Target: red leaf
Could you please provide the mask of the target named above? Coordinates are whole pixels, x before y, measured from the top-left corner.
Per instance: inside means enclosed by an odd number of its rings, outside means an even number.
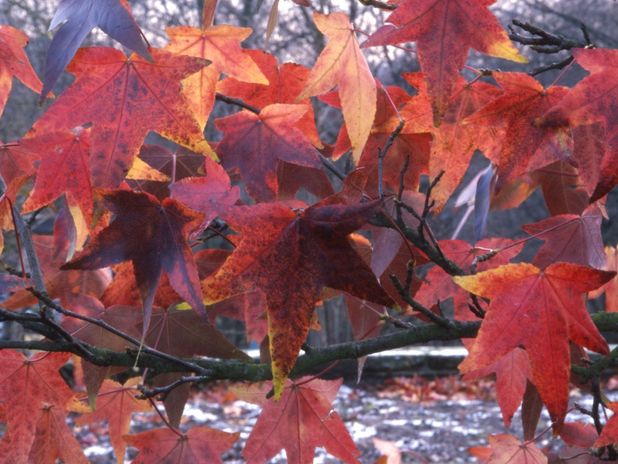
[[[0,374],[0,401],[7,412],[5,419],[7,430],[2,440],[2,447],[9,447],[11,456],[18,462],[28,462],[28,457],[37,436],[37,426],[46,407],[53,407],[63,411],[73,394],[58,371],[69,359],[69,353],[44,353],[28,358],[16,351],[4,349],[0,353],[0,359],[2,367]]]
[[[547,89],[529,75],[522,73],[493,73],[494,78],[505,92],[483,108],[466,119],[466,123],[478,123],[493,127],[505,129],[504,136],[501,141],[502,147],[497,156],[490,153],[486,153],[498,167],[501,185],[516,180],[519,176],[542,167],[554,161],[568,158],[571,154],[571,139],[566,122],[559,121],[551,125],[544,124],[543,116],[548,110],[559,102],[568,91],[565,87],[553,86]]]
[[[510,352],[494,363],[482,369],[467,372],[462,379],[468,381],[481,378],[494,373],[496,377],[496,390],[497,400],[500,406],[505,426],[510,427],[512,417],[521,403],[526,389],[527,382],[531,376],[528,356],[525,351],[519,348],[515,348]]]
[[[248,401],[261,404],[263,409],[254,427],[243,451],[243,455],[247,460],[248,464],[265,462],[277,454],[280,450],[285,449],[288,462],[294,464],[313,464],[315,447],[323,447],[337,458],[347,463],[358,463],[357,459],[360,454],[353,442],[340,417],[331,407],[343,380],[329,381],[304,377],[292,382],[286,381],[280,400],[266,399],[266,394],[270,388],[270,383],[260,386],[241,387],[234,390],[239,397]]]
[[[363,45],[364,47],[402,43],[412,41],[417,41],[417,52],[422,70],[427,76],[435,115],[438,120],[444,113],[456,79],[467,58],[469,49],[473,48],[486,54],[519,62],[526,61],[517,51],[496,18],[487,8],[495,0],[465,1],[441,0],[402,0],[395,11],[385,20],[390,24],[380,27]]]
[[[88,131],[84,130],[78,135],[67,132],[51,133],[40,137],[36,137],[28,142],[30,149],[36,150],[41,160],[38,169],[34,187],[23,207],[23,212],[30,212],[49,204],[64,193],[70,205],[79,205],[85,220],[89,226],[92,220],[93,204],[93,197],[90,173],[88,168],[90,144]]]
[[[206,177],[196,177],[186,178],[171,185],[170,188],[172,198],[197,211],[201,212],[205,216],[201,227],[206,228],[210,223],[217,216],[226,208],[236,203],[240,196],[240,189],[236,186],[232,187],[229,177],[223,167],[206,157],[204,167],[206,173]]]
[[[203,427],[193,427],[185,434],[180,434],[169,428],[164,428],[152,430],[133,435],[124,436],[125,441],[130,445],[139,449],[139,453],[133,461],[133,464],[215,464],[222,463],[220,456],[224,451],[228,450],[239,437],[239,433],[229,433],[201,426]]]
[[[102,196],[115,217],[111,224],[94,237],[85,249],[64,265],[61,269],[97,269],[130,260],[134,266],[134,270],[144,308],[144,334],[148,329],[153,302],[162,272],[166,272],[173,288],[180,295],[198,312],[205,314],[197,269],[193,260],[192,252],[186,241],[186,237],[199,226],[202,216],[191,211],[174,200],[166,199],[161,202],[149,194],[120,190],[105,192]]]
[[[128,58],[121,52],[111,48],[94,47],[79,50],[67,70],[77,77],[73,83],[49,108],[33,127],[34,134],[38,134],[71,129],[76,126],[88,123],[93,123],[91,135],[92,151],[90,162],[93,184],[98,187],[116,188],[124,178],[148,131],[155,131],[197,152],[215,157],[188,107],[185,99],[181,92],[181,80],[201,69],[205,63],[202,59],[175,55],[159,50],[152,50],[154,61],[150,62],[134,56]]]
[[[130,49],[135,51],[150,61],[149,45],[132,16],[127,2],[123,0],[62,0],[52,20],[49,28],[53,29],[61,25],[54,37],[47,52],[44,85],[42,92],[43,98],[48,94],[66,66],[72,59],[83,40],[94,27],[98,27],[111,37]]]
[[[140,400],[135,397],[140,393],[135,387],[139,379],[132,379],[124,386],[114,381],[108,380],[104,381],[96,399],[96,407],[93,412],[80,416],[76,421],[76,425],[90,424],[107,420],[110,438],[118,463],[124,460],[126,445],[122,437],[129,432],[131,419],[133,412],[144,412],[152,410],[151,404],[146,400]]]
[[[575,49],[571,51],[577,63],[590,72],[589,76],[578,82],[576,86],[570,90],[563,100],[548,112],[547,117],[549,119],[566,117],[573,124],[587,124],[597,121],[605,121],[608,128],[617,128],[618,120],[615,109],[618,104],[618,89],[615,83],[615,77],[618,67],[618,50],[597,48],[595,49]]]
[[[463,373],[489,366],[516,347],[524,347],[530,360],[532,371],[532,379],[553,420],[562,422],[567,410],[570,363],[569,341],[604,354],[608,352],[607,344],[592,321],[586,309],[581,294],[597,288],[614,276],[613,272],[600,271],[568,263],[554,263],[543,271],[532,265],[523,263],[506,265],[470,276],[454,277],[455,282],[468,291],[492,300],[468,356],[459,367]]]
[[[32,66],[23,48],[28,44],[28,38],[23,32],[8,25],[4,24],[0,26],[0,116],[2,116],[3,111],[11,91],[13,77],[18,78],[22,83],[35,92],[41,92],[42,84]]]
[[[262,50],[246,50],[245,53],[251,57],[268,80],[268,85],[243,82],[232,77],[227,78],[218,83],[217,90],[225,95],[242,99],[246,103],[261,108],[274,103],[284,103],[289,104],[298,103],[308,105],[308,110],[295,125],[311,142],[316,148],[323,148],[317,131],[314,112],[309,98],[298,100],[296,98],[305,86],[310,70],[304,66],[294,63],[278,64],[276,57]]]
[[[511,435],[507,434],[502,434],[498,435],[491,435],[489,438],[491,453],[486,459],[482,461],[485,464],[502,464],[506,463],[513,464],[548,464],[548,459],[536,445],[532,442],[521,443],[518,439]],[[473,454],[477,454],[475,451]]]
[[[323,287],[331,287],[377,303],[392,306],[394,302],[379,285],[371,270],[351,247],[347,235],[359,228],[374,214],[381,202],[377,201],[349,206],[329,204],[330,198],[301,212],[297,213],[280,203],[264,203],[249,207],[238,207],[228,210],[224,217],[233,229],[241,233],[241,239],[233,253],[218,271],[204,281],[203,287],[207,302],[213,303],[237,294],[260,289],[266,297],[272,362],[276,398],[280,395],[284,381],[294,365],[298,352],[308,333],[315,304]]]
[[[27,462],[38,463],[55,463],[58,459],[65,464],[86,464],[89,462],[83,452],[79,443],[74,436],[72,431],[67,424],[67,415],[64,409],[56,405],[46,405],[41,408],[40,416],[36,424],[35,439],[31,450]],[[0,446],[0,452],[4,456],[10,456],[15,459],[12,449],[2,452],[3,442]],[[18,462],[9,460],[8,462]]]
[[[528,233],[536,236],[545,242],[538,252],[532,264],[544,268],[555,262],[568,262],[601,269],[605,267],[606,261],[601,233],[602,217],[597,206],[591,206],[580,215],[565,215],[553,216],[536,223],[524,225],[523,229]]]
[[[307,112],[307,107],[303,105],[271,104],[262,109],[259,116],[246,110],[216,121],[217,128],[224,132],[224,137],[217,147],[225,169],[238,169],[249,193],[258,201],[267,201],[275,199],[278,191],[278,184],[276,175],[278,162],[283,161],[308,167],[321,168],[319,153],[294,125]]]

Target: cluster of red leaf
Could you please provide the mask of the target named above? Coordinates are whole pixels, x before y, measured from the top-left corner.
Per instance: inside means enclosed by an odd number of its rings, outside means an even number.
[[[356,462],[359,453],[331,405],[340,383],[305,377],[288,379],[314,320],[316,304],[337,294],[323,289],[346,292],[356,339],[376,337],[389,308],[444,322],[443,303],[453,298],[455,321],[482,320],[477,338],[463,340],[470,352],[460,368],[468,380],[494,374],[506,425],[523,399],[528,412],[545,404],[558,432],[568,436],[567,410],[571,367],[585,357],[583,348],[608,355],[608,346],[586,310],[584,294],[605,291],[608,311],[616,311],[615,248],[604,252],[600,229],[606,195],[618,182],[616,88],[618,51],[599,49],[574,49],[574,60],[590,73],[572,89],[555,85],[545,88],[534,78],[519,72],[493,72],[490,79],[465,80],[460,74],[470,49],[520,63],[525,62],[487,6],[494,1],[402,0],[383,25],[361,45],[345,13],[313,14],[314,23],[327,42],[311,70],[295,63],[280,64],[270,53],[240,48],[251,29],[211,23],[215,2],[205,2],[204,25],[168,28],[169,43],[163,50],[149,47],[124,0],[61,1],[51,27],[59,26],[48,53],[44,82],[40,81],[25,55],[26,35],[10,26],[0,25],[0,110],[4,108],[14,76],[45,99],[64,68],[76,78],[48,107],[23,138],[0,144],[0,171],[5,187],[0,203],[0,227],[12,229],[12,214],[51,208],[57,214],[53,235],[33,237],[45,281],[33,284],[83,319],[67,317],[60,323],[68,338],[123,353],[137,339],[143,347],[180,358],[198,355],[249,362],[245,354],[226,340],[213,323],[221,314],[244,322],[249,339],[269,347],[263,359],[271,364],[273,384],[245,387],[237,394],[264,406],[243,453],[249,462],[264,462],[284,448],[290,462],[309,463],[318,445],[345,462]],[[0,352],[0,418],[7,426],[0,448],[14,462],[86,462],[66,423],[67,411],[85,411],[58,373],[69,354],[22,355],[5,349]],[[188,382],[170,390],[164,400],[170,427],[128,436],[131,412],[153,407],[137,397],[135,384],[118,385],[106,379],[127,367],[79,362],[79,380],[95,410],[77,420],[84,422],[107,419],[116,456],[122,461],[126,444],[141,450],[135,462],[216,462],[239,435],[199,427],[182,434],[177,430],[189,392]],[[440,211],[460,183],[475,151],[480,150],[495,166],[491,199],[495,208],[517,207],[540,185],[551,217],[523,229],[544,242],[531,263],[509,264],[524,244],[504,238],[487,238],[473,245],[457,240],[435,240],[427,224],[428,213]],[[414,42],[422,71],[403,76],[415,90],[413,97],[399,87],[384,87],[372,74],[361,48]],[[513,436],[490,437],[491,449],[474,452],[489,462],[545,462],[546,457],[530,440],[523,445]],[[317,97],[341,110],[344,124],[332,148],[319,139],[310,97]],[[21,278],[2,276],[2,290],[16,290],[1,306],[8,311],[20,310],[38,301]],[[202,135],[217,97],[243,109],[214,123],[223,138],[215,145]],[[95,25],[135,52],[129,57],[113,47],[78,48],[83,38]],[[324,167],[349,151],[356,170],[341,174],[343,188],[336,194]],[[588,446],[601,447],[618,442],[614,417]],[[180,381],[184,373],[159,373],[150,380],[156,387]],[[149,131],[169,139],[169,146],[144,144]],[[407,274],[408,286],[393,285],[387,276]],[[418,266],[434,260],[434,267],[420,273],[407,264],[412,259]],[[378,214],[390,229],[367,224]],[[432,180],[429,191],[421,189],[423,175]],[[93,319],[118,330],[111,332]]]

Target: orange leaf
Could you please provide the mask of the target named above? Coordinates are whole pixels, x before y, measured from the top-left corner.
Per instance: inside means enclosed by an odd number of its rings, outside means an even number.
[[[509,40],[507,34],[487,7],[496,0],[463,1],[445,0],[402,0],[398,7],[386,20],[389,24],[381,27],[362,45],[366,47],[416,41],[418,55],[422,70],[427,76],[435,116],[438,121],[446,109],[457,75],[465,63],[470,48],[494,56],[519,62],[526,62]]]
[[[331,381],[303,377],[294,382],[286,381],[279,401],[264,398],[270,387],[270,381],[262,386],[254,385],[233,389],[240,399],[263,405],[263,409],[248,439],[242,454],[249,464],[265,462],[277,454],[280,450],[285,449],[288,463],[297,464],[310,464],[314,462],[315,447],[322,447],[337,458],[347,463],[358,463],[357,459],[360,454],[353,442],[342,420],[332,408],[332,403],[342,383],[342,379]]]
[[[139,449],[139,453],[133,461],[133,464],[217,464],[222,463],[220,456],[224,451],[228,450],[239,437],[239,433],[229,433],[203,426],[201,427],[193,427],[185,434],[180,434],[168,428],[162,428],[148,431],[133,435],[125,435],[124,439],[129,445]]]
[[[269,84],[267,79],[256,64],[240,45],[252,32],[250,28],[244,28],[227,25],[218,25],[203,29],[181,26],[166,28],[172,42],[165,49],[173,53],[206,59],[212,62],[210,66],[203,68],[193,75],[183,80],[183,92],[202,129],[204,128],[214,104],[217,81],[221,72],[245,82],[251,82],[259,84]]]
[[[357,42],[352,24],[344,13],[333,13],[326,15],[314,12],[313,17],[317,27],[329,40],[310,73],[307,84],[301,94],[297,96],[297,101],[310,96],[324,94],[337,85],[343,112],[344,119],[352,147],[354,160],[358,160],[369,135],[376,111],[376,90],[375,81]]]
[[[597,288],[611,279],[616,274],[567,263],[554,263],[543,271],[528,263],[504,265],[475,275],[454,277],[455,282],[466,290],[492,300],[468,356],[459,367],[463,373],[489,366],[517,347],[525,347],[531,364],[533,381],[553,420],[562,422],[567,410],[570,361],[569,341],[603,354],[608,354],[607,344],[592,321],[587,311],[581,294]]]
[[[79,50],[67,70],[77,76],[74,82],[49,108],[33,127],[34,134],[38,134],[71,129],[76,126],[88,123],[93,123],[91,135],[92,147],[91,167],[93,184],[97,187],[118,187],[130,167],[148,131],[156,131],[180,144],[206,155],[216,157],[203,137],[202,131],[191,113],[181,92],[181,80],[201,69],[206,61],[196,58],[175,55],[159,50],[152,50],[154,61],[149,62],[134,55],[128,58],[121,52],[112,48],[94,47]]]

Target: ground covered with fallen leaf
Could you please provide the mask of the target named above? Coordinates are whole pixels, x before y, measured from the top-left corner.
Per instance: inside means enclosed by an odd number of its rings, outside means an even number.
[[[494,386],[492,381],[463,382],[456,375],[431,380],[416,376],[392,378],[379,385],[364,383],[360,385],[343,384],[333,406],[342,418],[361,453],[360,462],[374,464],[380,456],[390,452],[400,455],[402,463],[457,463],[478,462],[468,451],[469,446],[487,446],[487,435],[507,432],[502,422],[499,408],[493,395]],[[223,383],[197,393],[186,406],[181,428],[203,425],[231,432],[240,432],[240,438],[223,457],[225,463],[243,463],[242,450],[260,412],[260,407],[237,399]],[[110,464],[115,462],[106,431],[106,425],[102,423],[97,426],[76,427],[78,437],[92,464]],[[133,416],[131,433],[135,433],[162,426],[161,420],[156,413],[138,413]],[[319,447],[314,462],[331,464],[339,462]],[[571,402],[586,406],[590,397],[573,390]],[[517,412],[509,432],[521,437],[520,418]],[[546,432],[537,443],[542,448],[549,445],[552,432]],[[549,423],[548,415],[544,413],[537,431],[542,432]],[[285,454],[282,452],[270,462],[286,463]],[[570,420],[587,420],[577,412],[568,415]],[[135,449],[129,449],[127,463],[136,453]]]

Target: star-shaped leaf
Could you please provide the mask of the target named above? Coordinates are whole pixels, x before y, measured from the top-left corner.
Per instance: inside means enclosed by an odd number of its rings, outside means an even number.
[[[138,379],[131,379],[124,386],[111,380],[105,380],[97,395],[95,411],[81,416],[76,421],[77,425],[91,424],[96,422],[107,421],[109,430],[110,439],[118,462],[122,462],[124,459],[126,444],[122,437],[129,433],[132,414],[134,412],[144,412],[153,410],[151,405],[147,400],[135,398],[141,393],[135,388]]]
[[[324,94],[337,85],[345,123],[352,147],[354,159],[358,160],[369,135],[376,110],[376,90],[375,81],[364,57],[358,45],[353,26],[346,15],[338,12],[325,15],[314,12],[313,17],[317,28],[328,38],[328,42],[311,71],[304,89],[301,94],[297,96],[297,100],[312,96]]]
[[[135,51],[147,59],[151,59],[147,41],[132,16],[127,2],[122,0],[62,0],[50,24],[50,30],[62,25],[54,36],[47,53],[46,59],[44,85],[42,93],[43,98],[49,93],[65,67],[71,60],[84,39],[94,27],[98,27],[111,37],[130,49]]]
[[[261,404],[263,409],[242,453],[249,464],[266,462],[281,450],[285,448],[288,462],[294,464],[310,464],[314,462],[315,447],[323,447],[337,458],[346,463],[357,463],[359,453],[339,415],[332,408],[332,403],[342,383],[341,379],[333,381],[304,377],[294,382],[286,381],[280,400],[266,399],[266,395],[270,387],[269,382],[261,386],[253,385],[244,389],[238,388],[234,391],[244,400]]]
[[[317,148],[323,148],[316,128],[314,112],[308,97],[297,101],[297,97],[305,86],[309,73],[309,69],[299,64],[293,63],[287,63],[279,64],[276,57],[262,50],[248,50],[244,52],[249,55],[268,79],[268,85],[244,82],[238,79],[229,77],[219,82],[216,89],[224,95],[241,99],[245,102],[260,109],[268,105],[276,103],[283,103],[287,104],[300,103],[308,106],[308,110],[296,125]]]
[[[134,435],[125,435],[124,440],[131,446],[138,448],[139,453],[132,462],[136,464],[151,464],[155,463],[176,464],[222,464],[221,454],[230,448],[239,437],[239,433],[229,433],[203,426],[201,427],[192,427],[185,435],[169,428],[163,428],[151,430]]]
[[[496,0],[404,0],[386,20],[387,24],[376,31],[363,45],[364,47],[416,41],[418,55],[422,70],[427,76],[435,116],[439,119],[446,109],[457,76],[466,61],[470,47],[489,55],[520,62],[526,62],[509,40],[506,32],[488,8]]]
[[[168,198],[161,202],[150,194],[121,190],[104,192],[103,197],[108,207],[115,215],[110,225],[98,233],[91,241],[85,249],[64,265],[61,269],[98,269],[129,260],[133,262],[135,274],[144,308],[144,334],[147,332],[152,310],[153,302],[162,272],[166,273],[174,290],[188,302],[196,311],[205,314],[199,282],[199,278],[191,250],[186,241],[188,235],[200,225],[203,216],[190,210],[174,200]]]
[[[93,186],[116,188],[124,178],[140,148],[148,131],[155,131],[197,152],[215,157],[192,114],[181,91],[181,80],[201,69],[207,62],[197,58],[175,55],[159,50],[152,50],[154,61],[147,61],[135,55],[128,58],[120,51],[112,48],[94,47],[79,50],[67,70],[77,77],[73,83],[49,108],[33,127],[34,134],[66,130],[88,123],[93,123],[91,135],[92,151],[90,164]]]
[[[572,150],[570,134],[566,122],[553,125],[545,124],[543,118],[546,112],[560,101],[568,91],[566,87],[554,86],[546,89],[532,77],[523,73],[493,73],[494,78],[504,90],[503,94],[466,119],[465,124],[481,124],[491,127],[504,128],[505,132],[501,141],[502,147],[495,158],[492,153],[486,153],[498,167],[499,182],[503,185],[526,173],[542,167],[555,161],[568,158]]]
[[[88,131],[83,131],[78,135],[68,132],[51,133],[40,136],[28,143],[32,150],[34,142],[38,145],[37,150],[40,160],[34,187],[23,207],[23,212],[30,212],[47,205],[63,194],[65,194],[69,203],[73,205],[79,205],[86,223],[90,225],[93,209],[93,196],[89,168],[88,170],[90,144]]]
[[[308,111],[306,105],[272,104],[262,109],[258,115],[245,110],[216,121],[217,128],[224,132],[224,137],[217,147],[223,166],[229,170],[238,169],[249,193],[258,201],[267,201],[275,199],[278,191],[277,170],[278,161],[282,161],[314,168],[321,168],[319,153],[294,124]]]
[[[618,117],[615,110],[618,100],[618,87],[615,83],[615,76],[618,69],[618,50],[595,48],[593,49],[576,49],[571,52],[577,63],[590,72],[590,75],[578,82],[576,86],[570,90],[562,101],[549,111],[547,116],[549,120],[556,117],[566,117],[572,124],[586,124],[597,121],[605,121],[609,130],[614,131],[618,126]]]
[[[35,441],[37,434],[37,425],[43,412],[43,408],[48,406],[58,408],[63,411],[73,394],[58,371],[69,360],[69,353],[42,353],[29,358],[16,351],[5,349],[0,352],[0,359],[2,366],[0,374],[0,402],[9,413],[5,415],[7,429],[0,443],[0,447],[4,448],[9,447],[11,456],[18,462],[28,462],[28,457]]]
[[[555,262],[569,262],[601,269],[605,268],[606,260],[601,233],[602,216],[597,206],[591,206],[580,215],[568,214],[553,216],[536,223],[524,225],[523,229],[528,233],[535,236],[544,241],[543,245],[537,253],[533,262],[536,266],[543,268]]]
[[[563,421],[567,409],[570,366],[569,341],[597,352],[607,354],[607,344],[593,323],[585,307],[582,294],[598,287],[610,280],[616,274],[567,263],[555,263],[542,270],[530,264],[523,263],[506,265],[473,275],[454,277],[455,282],[466,290],[492,300],[468,356],[459,367],[462,372],[485,368],[498,360],[516,347],[524,347],[530,360],[533,382],[554,421]]]
[[[207,303],[213,303],[243,292],[261,290],[266,298],[273,372],[276,398],[280,396],[285,379],[294,365],[298,352],[308,333],[315,304],[323,287],[329,287],[345,291],[357,297],[392,307],[394,302],[379,285],[376,278],[369,267],[350,245],[347,235],[361,227],[375,212],[382,202],[378,201],[352,205],[331,204],[332,197],[299,213],[280,203],[267,203],[230,209],[223,217],[241,236],[238,246],[218,271],[202,283]]]

